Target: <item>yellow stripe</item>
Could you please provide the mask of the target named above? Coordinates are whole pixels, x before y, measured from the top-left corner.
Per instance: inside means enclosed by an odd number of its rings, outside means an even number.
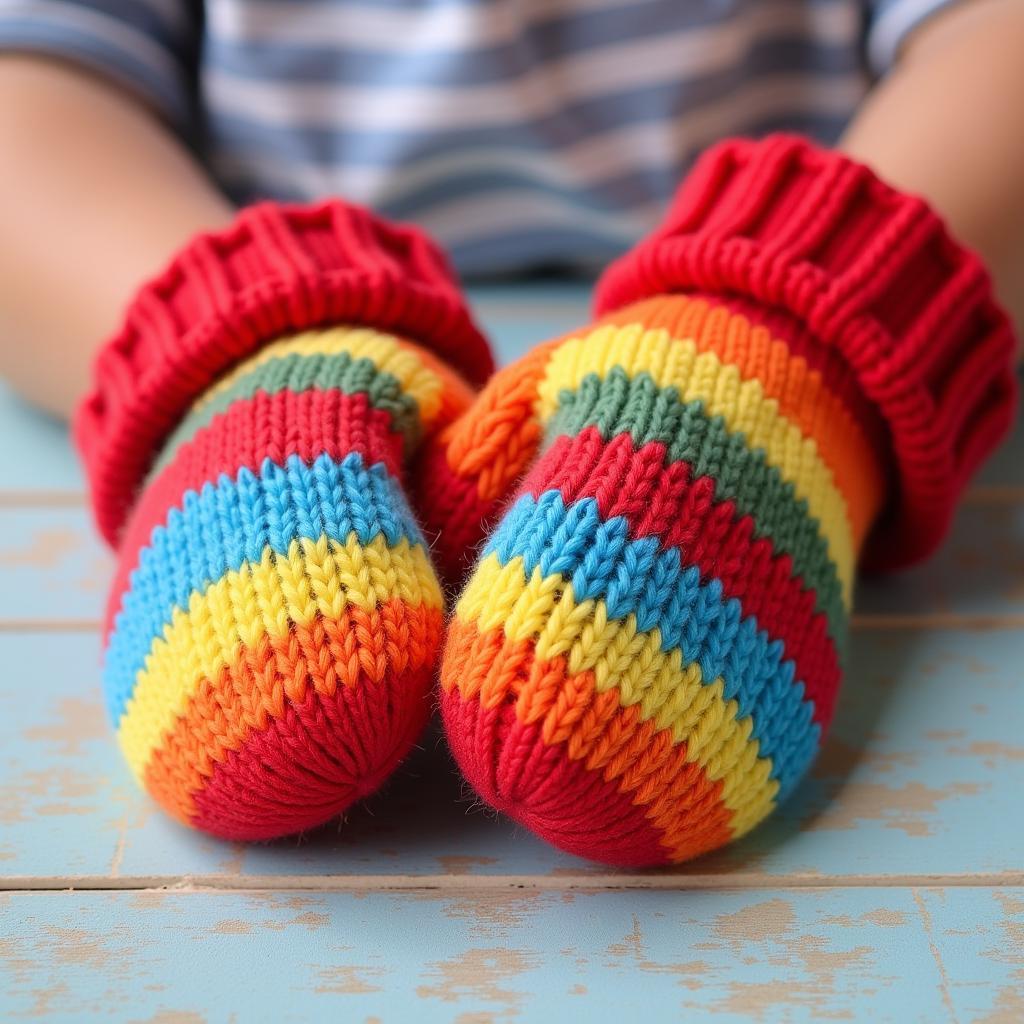
[[[855,559],[852,531],[846,503],[813,438],[804,436],[797,425],[780,413],[778,402],[767,395],[757,379],[744,380],[735,366],[722,362],[713,351],[701,352],[693,341],[674,339],[664,329],[646,330],[638,324],[621,327],[610,325],[564,343],[552,355],[538,392],[538,415],[546,422],[557,409],[561,389],[576,390],[588,374],[606,375],[617,366],[631,377],[646,371],[659,387],[676,387],[683,402],[701,401],[710,416],[721,416],[730,432],[743,434],[750,449],[762,449],[768,461],[807,503],[811,514],[817,519],[842,583],[845,603],[850,605]]]
[[[392,335],[365,328],[341,326],[291,335],[265,347],[248,360],[240,364],[201,396],[193,405],[192,411],[197,411],[219,393],[229,388],[240,378],[269,361],[293,355],[310,356],[320,355],[329,356],[347,353],[354,359],[370,359],[379,370],[396,378],[403,392],[416,400],[424,426],[431,424],[440,411],[443,382],[439,376],[427,368],[410,343]]]
[[[687,760],[702,767],[712,780],[723,782],[722,799],[733,815],[733,830],[746,831],[769,812],[778,789],[778,781],[770,779],[771,759],[758,757],[759,742],[751,737],[753,722],[749,716],[739,720],[736,700],[723,701],[724,681],[720,678],[705,686],[698,663],[683,664],[681,651],[662,652],[660,630],[640,631],[634,616],[610,620],[604,600],[577,601],[571,584],[557,575],[544,576],[537,567],[527,580],[521,556],[503,566],[495,553],[480,562],[455,610],[462,622],[475,622],[480,632],[501,629],[511,642],[533,639],[537,659],[546,660],[563,655],[572,674],[592,671],[598,693],[617,687],[623,707],[639,703],[641,720],[653,720],[658,729],[671,729],[674,741],[687,744]]]
[[[411,606],[442,607],[441,591],[425,550],[404,538],[392,548],[382,536],[363,546],[353,531],[344,544],[326,538],[293,540],[286,555],[265,549],[259,563],[245,563],[239,571],[228,572],[202,593],[193,591],[187,611],[177,607],[162,636],[155,639],[118,727],[120,741],[133,772],[141,778],[152,752],[180,715],[204,678],[215,679],[224,668],[236,665],[243,645],[252,651],[265,636],[275,639],[287,636],[293,623],[309,627],[317,616],[337,620],[350,605],[368,612],[397,597]]]

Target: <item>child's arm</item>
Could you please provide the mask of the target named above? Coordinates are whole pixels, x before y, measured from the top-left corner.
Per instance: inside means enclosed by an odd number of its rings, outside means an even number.
[[[5,144],[0,169],[0,374],[46,408],[66,415],[86,386],[87,368],[97,340],[109,334],[134,287],[161,266],[168,254],[198,230],[227,222],[232,210],[185,148],[139,100],[71,66],[37,57],[0,57],[0,134]],[[1024,12],[1018,0],[972,0],[930,19],[913,35],[895,71],[876,90],[842,141],[843,149],[875,167],[884,179],[929,198],[960,238],[979,251],[993,272],[999,294],[1020,327],[1024,324],[1024,142],[1014,98],[1024,95]]]
[[[169,255],[198,230],[227,223],[233,212],[186,149],[139,99],[71,66],[36,56],[0,56],[0,138],[4,139],[0,171],[0,373],[28,397],[57,414],[68,415],[87,386],[89,364],[99,340],[111,333],[130,294],[146,277],[159,270]]]
[[[928,21],[911,37],[894,71],[879,84],[840,144],[845,151],[873,167],[881,177],[896,186],[923,196],[943,215],[955,235],[981,255],[991,271],[999,297],[1015,321],[1019,334],[1024,330],[1024,134],[1021,109],[1024,93],[1024,7],[1019,0],[977,0],[956,4]]]

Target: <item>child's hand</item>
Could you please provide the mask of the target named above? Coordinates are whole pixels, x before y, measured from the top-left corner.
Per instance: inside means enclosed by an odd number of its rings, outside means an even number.
[[[0,58],[0,138],[4,139],[0,171],[0,374],[34,402],[65,418],[86,389],[91,361],[101,340],[112,332],[131,293],[191,235],[229,222],[233,211],[188,150],[137,97],[72,66],[38,57],[2,54]]]

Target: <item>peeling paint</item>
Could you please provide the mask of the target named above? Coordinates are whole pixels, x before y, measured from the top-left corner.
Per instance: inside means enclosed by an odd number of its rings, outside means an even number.
[[[43,742],[55,745],[55,754],[64,757],[81,757],[85,754],[84,745],[94,741],[109,742],[113,735],[98,695],[90,698],[66,697],[57,700],[53,706],[54,721],[26,729],[23,734],[29,742]]]
[[[914,901],[923,925],[929,948],[939,975],[939,989],[943,1003],[952,1021],[956,1022],[956,1012],[953,1004],[949,976],[940,946],[937,944],[931,915],[919,889],[915,888],[912,891]]]
[[[992,741],[975,741],[963,746],[948,746],[946,752],[951,756],[967,757],[980,759],[985,766],[990,769],[996,769],[1003,763],[1009,761],[1024,762],[1024,746],[1014,745]]]
[[[248,848],[246,844],[240,842],[231,844],[230,849],[230,854],[220,862],[220,869],[224,874],[234,876],[241,874]]]
[[[1001,911],[999,925],[1004,938],[996,949],[987,954],[1005,963],[1020,967],[1020,974],[1024,983],[1024,896],[1010,892],[1004,892],[996,890],[994,894]]]
[[[67,808],[76,808],[75,813],[95,813],[96,807],[82,798],[98,796],[104,784],[102,779],[65,764],[52,764],[45,767],[29,769],[27,765],[19,765],[20,771],[11,775],[0,787],[0,824],[10,825],[35,819],[40,815],[61,816],[67,813]]]
[[[812,769],[812,777],[826,782],[845,778],[853,774],[856,769],[870,769],[876,772],[888,772],[900,767],[914,767],[919,761],[919,755],[912,751],[893,749],[884,742],[885,738],[880,735],[871,736],[868,741],[858,746],[844,742],[838,735],[833,734],[826,741]]]
[[[90,543],[84,532],[67,527],[57,527],[34,532],[28,544],[12,548],[0,548],[0,565],[10,568],[21,567],[53,570],[73,552],[84,548]]]
[[[941,802],[957,797],[970,796],[979,793],[983,787],[976,783],[955,783],[942,788],[932,788],[920,782],[912,782],[899,786],[889,786],[853,778],[844,784],[838,798],[828,802],[815,817],[801,823],[801,830],[809,832],[820,831],[853,830],[863,821],[878,821],[886,828],[902,831],[909,837],[925,837],[933,834],[938,806]]]
[[[871,924],[880,927],[903,927],[906,923],[906,917],[901,911],[895,911],[884,908],[879,908],[860,915],[856,918],[845,915],[832,916],[824,918],[823,923],[832,926],[850,928],[866,924]]]
[[[761,942],[769,938],[780,938],[792,931],[796,921],[796,915],[791,903],[785,899],[777,898],[761,903],[754,904],[734,913],[721,915],[715,918],[712,931],[718,936],[736,943],[745,942]]]
[[[517,927],[528,914],[535,913],[539,907],[552,898],[552,894],[535,891],[522,891],[482,890],[464,894],[447,892],[417,893],[415,897],[420,900],[442,901],[443,914],[448,917],[469,922],[470,934],[480,937],[491,937],[496,929]]]
[[[339,965],[319,969],[316,974],[320,980],[313,991],[320,994],[360,995],[383,991],[382,986],[371,983],[367,978],[383,978],[387,972],[381,968],[365,966]]]
[[[179,1010],[160,1010],[153,1015],[144,1019],[134,1018],[127,1024],[207,1024],[208,1019],[206,1015],[195,1011]]]
[[[648,974],[675,976],[677,986],[693,991],[701,988],[703,978],[710,972],[710,964],[704,960],[655,960],[653,951],[649,953],[638,914],[632,916],[632,930],[623,937],[621,942],[610,944],[606,950],[605,965],[618,968],[624,960],[629,970],[635,969]],[[692,943],[693,948],[699,948],[702,943]]]
[[[308,932],[318,932],[330,926],[330,916],[325,913],[301,908],[307,906],[311,901],[300,897],[287,900],[274,900],[275,905],[281,905],[300,912],[289,918],[269,917],[262,916],[253,919],[235,918],[217,920],[209,929],[212,934],[231,935],[240,935],[251,934],[255,929],[274,932],[285,932],[293,928],[300,928]]]
[[[848,950],[829,948],[830,938],[818,935],[792,935],[787,932],[782,935],[771,936],[758,945],[751,964],[769,963],[778,980],[750,981],[734,977],[716,978],[716,990],[721,985],[723,992],[710,1012],[734,1014],[751,1021],[800,1019],[827,1020],[856,1020],[853,1010],[836,998],[840,991],[840,980],[852,972],[865,970],[874,951],[870,946],[858,946]],[[872,975],[875,982],[884,981],[884,976]],[[720,976],[723,972],[720,967],[715,973]]]
[[[44,987],[36,988],[32,990],[33,1003],[26,1013],[26,1017],[46,1020],[52,1018],[61,1004],[67,1005],[72,999],[71,987],[65,982],[55,982]]]
[[[118,956],[116,949],[112,949],[107,937],[91,933],[83,929],[70,929],[50,927],[45,929],[51,938],[50,953],[56,962],[76,966],[85,966],[97,970],[103,970],[109,967],[112,959]]]
[[[415,992],[420,999],[434,999],[457,1004],[468,998],[494,1005],[495,1009],[482,1013],[477,1010],[456,1019],[461,1023],[506,1020],[512,1020],[519,1016],[527,994],[509,984],[539,963],[538,955],[528,950],[500,947],[472,948],[453,958],[428,963],[423,971],[425,975],[436,979],[433,983],[419,985]]]
[[[171,891],[159,889],[148,889],[131,892],[128,897],[132,906],[140,912],[153,911],[163,906],[173,895]]]
[[[436,858],[443,872],[452,875],[461,875],[472,874],[473,867],[484,867],[498,863],[498,858],[489,856],[473,855],[463,855],[440,855]]]
[[[229,934],[233,935],[250,934],[253,927],[252,923],[241,919],[225,919],[215,923],[210,931],[215,934]]]
[[[981,1016],[975,1017],[972,1024],[1020,1024],[1024,1019],[1024,977],[1015,985],[1001,987],[996,994],[993,1008]]]
[[[932,741],[941,743],[963,738],[967,735],[966,731],[961,729],[932,729],[924,733],[925,738]]]

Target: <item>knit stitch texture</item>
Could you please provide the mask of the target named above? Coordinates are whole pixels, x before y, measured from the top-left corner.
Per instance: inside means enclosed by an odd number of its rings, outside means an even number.
[[[406,465],[422,442],[466,409],[471,391],[460,375],[419,340],[415,315],[401,314],[414,339],[375,327],[347,324],[279,334],[277,318],[265,322],[274,335],[247,335],[245,359],[230,358],[223,335],[187,333],[185,342],[149,337],[138,304],[153,314],[154,291],[144,289],[128,318],[141,332],[128,357],[120,339],[100,357],[100,372],[124,357],[140,362],[136,380],[104,377],[83,411],[79,427],[94,474],[98,513],[118,538],[119,563],[108,606],[103,674],[109,710],[130,768],[155,799],[178,820],[231,840],[267,839],[319,825],[378,787],[412,746],[427,720],[442,632],[442,593],[402,484]],[[423,307],[452,309],[449,321],[471,324],[450,281],[423,288]],[[149,441],[191,387],[193,400],[162,438],[158,456],[147,459]],[[270,289],[259,262],[248,263],[237,286],[249,295]],[[143,395],[166,388],[174,402],[144,413]],[[358,251],[366,282],[378,281],[369,244]],[[129,466],[147,468],[144,482],[117,475],[119,453]],[[136,489],[139,493],[123,526],[117,511]],[[368,309],[374,300],[361,292],[345,301]],[[213,260],[205,270],[217,285],[227,287]],[[434,313],[422,320],[423,336],[430,340]],[[406,239],[405,252],[427,244],[416,236]],[[195,256],[186,249],[177,264],[194,266]],[[182,345],[192,345],[192,363],[181,357]],[[141,417],[137,435],[127,429],[133,417]]]
[[[930,210],[882,185],[867,169],[784,136],[759,143],[728,143],[708,154],[682,189],[665,225],[599,282],[597,323],[542,346],[497,377],[424,460],[423,482],[448,495],[444,516],[474,510],[478,522],[500,519],[480,553],[451,621],[442,668],[442,711],[451,747],[466,776],[484,799],[567,851],[611,863],[635,866],[683,861],[744,835],[792,792],[814,758],[832,716],[842,673],[854,577],[864,551],[887,566],[920,557],[938,542],[965,479],[1012,421],[1012,337],[977,261],[950,240]],[[461,553],[442,536],[441,558],[457,572]]]

